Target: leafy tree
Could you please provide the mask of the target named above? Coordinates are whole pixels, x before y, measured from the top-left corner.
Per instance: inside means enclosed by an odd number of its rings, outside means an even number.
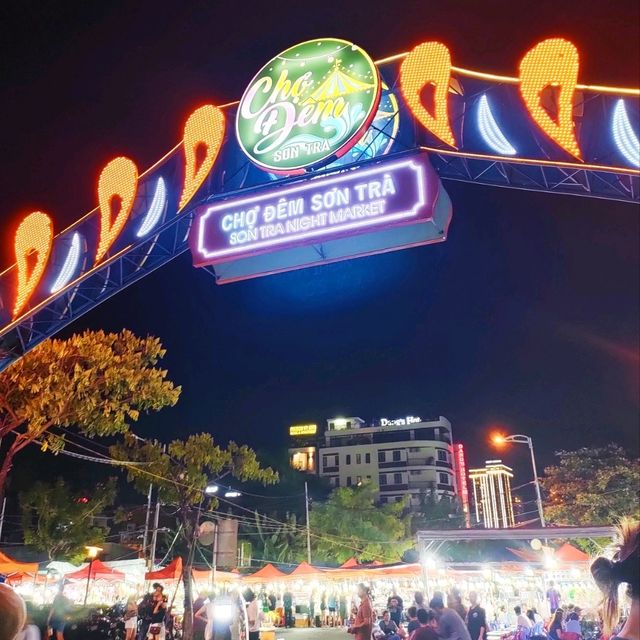
[[[575,451],[559,451],[555,454],[559,459],[559,465],[547,467],[541,480],[545,497],[545,516],[551,523],[574,525],[587,525],[612,524],[624,516],[640,517],[640,460],[636,458],[629,458],[621,447],[613,443],[600,448],[582,448]]]
[[[297,563],[306,558],[306,541],[304,529],[298,522],[298,518],[295,513],[286,513],[284,522],[280,523],[273,522],[278,519],[276,514],[271,518],[260,515],[256,510],[255,515],[255,530],[258,539],[252,543],[252,548],[261,559],[283,563]]]
[[[205,489],[211,481],[215,481],[228,474],[242,482],[253,480],[266,484],[276,483],[279,475],[270,468],[262,468],[254,451],[245,445],[241,446],[231,441],[225,449],[217,445],[210,434],[202,433],[190,436],[185,440],[176,440],[165,446],[157,442],[141,441],[130,434],[125,435],[124,442],[113,446],[110,450],[113,457],[120,460],[147,463],[143,465],[131,465],[127,467],[128,478],[142,494],[146,494],[150,480],[158,489],[161,502],[175,506],[179,535],[176,547],[183,559],[183,581],[185,597],[184,638],[190,640],[193,632],[193,602],[191,576],[201,511],[205,508],[214,509],[219,505],[216,496],[205,497]]]
[[[310,516],[310,527],[312,535],[313,559],[325,563],[343,562],[352,556],[362,560],[384,559],[389,561],[401,558],[403,551],[412,545],[407,538],[408,521],[402,515],[406,505],[402,502],[380,505],[376,504],[376,489],[371,483],[365,483],[360,486],[335,489],[326,502],[314,506]]]
[[[4,495],[7,477],[17,453],[33,442],[58,450],[64,447],[64,437],[55,432],[55,428],[72,428],[87,436],[102,436],[128,432],[130,421],[137,420],[141,411],[159,410],[177,402],[181,390],[166,378],[166,371],[156,366],[165,353],[159,340],[153,337],[139,338],[126,329],[117,334],[88,331],[65,340],[48,340],[31,351],[0,374],[0,438],[14,435],[0,468],[0,498]]]
[[[463,528],[465,524],[464,514],[458,501],[449,499],[445,497],[438,498],[437,494],[434,489],[421,494],[421,499],[420,506],[412,521],[412,528],[415,532],[420,529],[452,529]]]
[[[36,482],[29,489],[19,495],[20,510],[25,543],[47,553],[49,560],[63,560],[74,562],[81,560],[86,556],[84,545],[98,545],[103,542],[108,531],[93,524],[92,518],[103,513],[104,509],[112,505],[116,495],[116,481],[113,477],[105,483],[92,487],[90,494],[74,491],[60,478],[53,483]]]

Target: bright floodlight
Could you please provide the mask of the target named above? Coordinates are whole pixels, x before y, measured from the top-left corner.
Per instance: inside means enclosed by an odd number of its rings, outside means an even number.
[[[93,546],[84,546],[87,551],[88,558],[95,559],[99,553],[103,550],[101,547]]]
[[[505,436],[499,433],[494,433],[491,438],[494,444],[499,446],[505,444],[506,440]]]
[[[241,492],[234,490],[230,490],[225,493],[225,498],[237,498],[241,496]]]
[[[208,495],[212,495],[218,492],[219,488],[218,485],[212,484],[213,485],[208,485],[205,489],[205,493]]]

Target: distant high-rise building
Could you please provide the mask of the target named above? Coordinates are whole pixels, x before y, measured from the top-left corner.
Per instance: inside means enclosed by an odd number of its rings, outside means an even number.
[[[483,468],[469,470],[469,477],[473,484],[473,494],[475,506],[475,519],[478,524],[481,520],[486,528],[507,528],[515,526],[515,522],[511,489],[512,469],[503,464],[501,460],[488,460]]]

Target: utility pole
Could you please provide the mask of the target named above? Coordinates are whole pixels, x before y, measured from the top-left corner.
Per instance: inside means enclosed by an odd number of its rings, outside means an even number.
[[[159,497],[156,503],[156,507],[154,521],[154,525],[152,533],[151,548],[149,559],[148,570],[152,571],[155,560],[157,539],[157,535],[159,524],[160,506],[160,502]]]
[[[307,554],[307,562],[311,565],[311,541],[310,537],[309,516],[309,506],[308,489],[308,485],[305,480],[305,503],[306,525]]]
[[[147,554],[148,538],[151,513],[152,493],[153,485],[150,483],[148,492],[146,514],[144,531],[143,540],[143,557],[147,562]]]

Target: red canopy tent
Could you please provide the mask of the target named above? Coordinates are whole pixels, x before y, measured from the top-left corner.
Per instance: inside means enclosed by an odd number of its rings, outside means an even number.
[[[307,562],[303,560],[289,575],[289,577],[295,577],[308,576],[312,575],[317,576],[323,573],[321,570],[313,566]]]
[[[357,560],[353,557],[351,557],[341,565],[340,566],[339,568],[343,569],[355,567],[359,566],[359,564]]]
[[[7,575],[20,572],[35,574],[38,570],[38,563],[28,563],[15,561],[5,554],[0,551],[0,573]]]
[[[170,563],[166,566],[158,570],[145,573],[145,581],[160,581],[179,580],[182,574],[183,562],[181,557],[177,557]]]
[[[276,568],[273,564],[269,563],[254,573],[246,577],[245,580],[255,581],[259,581],[279,579],[286,577],[286,574]]]
[[[555,551],[555,558],[561,562],[568,563],[579,562],[586,563],[591,559],[588,554],[568,543],[565,543]]]
[[[238,580],[240,576],[237,572],[229,571],[216,570],[215,577],[215,582],[229,582]],[[192,574],[195,581],[202,582],[210,581],[212,576],[212,571],[209,569],[203,570],[193,569]]]
[[[96,558],[92,563],[86,565],[80,569],[71,573],[65,574],[65,579],[76,580],[87,580],[89,577],[89,570],[91,570],[91,579],[95,580],[118,581],[125,581],[125,573],[112,569]]]

